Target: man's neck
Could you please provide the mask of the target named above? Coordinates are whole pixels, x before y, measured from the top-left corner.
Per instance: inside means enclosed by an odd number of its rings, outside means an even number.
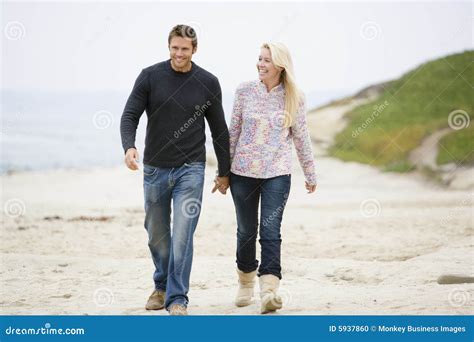
[[[183,73],[188,72],[192,69],[192,63],[191,61],[187,64],[181,68],[175,66],[172,60],[171,62],[171,66],[174,71]]]

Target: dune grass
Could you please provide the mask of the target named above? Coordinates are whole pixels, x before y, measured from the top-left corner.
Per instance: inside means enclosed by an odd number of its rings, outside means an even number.
[[[474,104],[472,99],[474,80],[474,51],[467,51],[425,63],[390,84],[376,100],[358,107],[345,115],[351,121],[344,130],[336,136],[335,143],[328,152],[333,156],[344,160],[361,162],[380,167],[386,171],[404,172],[412,170],[413,166],[408,160],[409,153],[420,144],[424,138],[442,128],[449,127],[448,118],[450,113],[457,110],[463,110],[472,122]],[[443,144],[449,152],[441,152],[438,162],[443,163],[452,162],[471,163],[473,147],[468,141],[472,133],[472,129],[466,128],[448,135]]]
[[[454,163],[464,165],[474,165],[474,126],[472,122],[469,127],[460,130],[456,130],[443,137],[439,142],[439,152],[437,158],[437,163],[440,164]]]

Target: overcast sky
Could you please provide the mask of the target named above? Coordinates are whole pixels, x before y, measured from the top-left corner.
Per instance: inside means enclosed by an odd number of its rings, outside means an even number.
[[[268,3],[247,3],[119,2],[2,2],[2,89],[61,91],[89,91],[108,90],[129,91],[141,69],[168,58],[167,35],[172,26],[181,22],[193,25],[198,33],[199,46],[193,60],[219,77],[223,90],[233,92],[239,82],[256,78],[255,65],[261,43],[265,41],[281,41],[289,47],[294,59],[297,81],[304,92],[340,90],[344,89],[354,91],[373,83],[398,77],[405,72],[430,59],[472,48],[472,2],[366,2]]]

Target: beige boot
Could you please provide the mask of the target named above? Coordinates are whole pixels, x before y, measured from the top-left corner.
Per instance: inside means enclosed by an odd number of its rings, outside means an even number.
[[[277,293],[279,285],[280,279],[276,276],[270,274],[266,274],[261,276],[259,280],[260,284],[261,310],[262,314],[273,312],[277,310],[282,308],[282,299]]]
[[[251,300],[254,294],[254,285],[255,281],[256,271],[245,273],[237,269],[239,286],[238,292],[235,301],[235,306],[240,307],[247,306],[251,304]]]

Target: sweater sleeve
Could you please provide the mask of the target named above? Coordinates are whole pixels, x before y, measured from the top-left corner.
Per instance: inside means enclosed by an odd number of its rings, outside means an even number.
[[[230,156],[231,164],[234,157],[237,144],[241,133],[242,125],[243,96],[242,92],[243,92],[242,86],[239,86],[236,91],[234,99],[233,109],[232,113],[231,122],[229,130],[230,142]]]
[[[306,107],[305,102],[303,99],[300,103],[293,126],[291,126],[293,140],[299,161],[305,176],[307,182],[313,185],[317,184],[313,154],[312,149],[312,145],[307,126],[306,119]]]
[[[144,111],[147,105],[149,89],[148,74],[143,69],[135,81],[134,86],[125,106],[121,119],[120,129],[122,144],[125,153],[130,148],[135,148],[136,131],[139,123],[140,118]]]
[[[218,163],[218,176],[220,177],[229,176],[230,168],[229,139],[229,134],[222,105],[222,97],[220,85],[216,78],[211,90],[214,97],[211,100],[211,105],[207,108],[205,116],[209,126],[213,140],[213,144]]]

